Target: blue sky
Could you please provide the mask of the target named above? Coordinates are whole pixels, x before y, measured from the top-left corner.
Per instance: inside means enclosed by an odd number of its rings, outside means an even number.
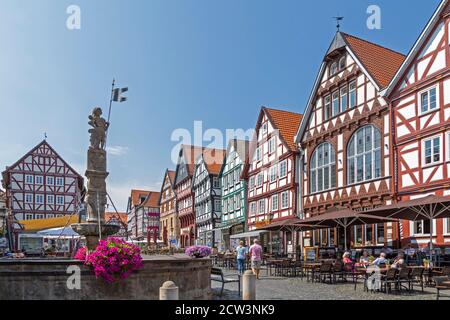
[[[261,105],[299,112],[303,110],[322,59],[335,33],[335,24],[331,18],[337,14],[345,16],[342,30],[404,53],[408,52],[440,1],[377,0],[309,1],[287,0],[54,0],[0,0],[0,36],[3,45],[0,54],[0,115],[2,130],[0,141],[0,165],[2,169],[11,164],[40,141],[47,131],[49,143],[83,175],[88,142],[87,117],[93,107],[98,105],[107,110],[112,77],[116,77],[119,86],[129,86],[128,103],[114,105],[109,143],[113,150],[109,157],[109,191],[120,210],[125,210],[127,198],[131,188],[151,188],[158,191],[165,169],[175,167],[171,160],[171,152],[177,142],[171,141],[171,133],[180,127],[193,131],[194,120],[202,121],[204,129],[253,129]],[[372,4],[380,6],[382,14],[382,30],[370,30],[366,27],[367,7]],[[72,3],[81,8],[81,30],[66,29],[67,8]]]

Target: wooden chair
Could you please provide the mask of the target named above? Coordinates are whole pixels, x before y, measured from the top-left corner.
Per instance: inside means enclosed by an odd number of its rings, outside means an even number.
[[[344,265],[341,261],[337,261],[334,265],[333,270],[333,280],[336,284],[337,279],[340,278],[343,282],[346,281],[347,281],[347,273],[344,269]]]
[[[400,269],[397,275],[397,288],[401,291],[403,287],[409,291],[411,290],[411,277],[410,277],[412,269],[404,267],[405,268]],[[403,285],[407,283],[407,287]]]
[[[435,285],[436,283],[435,287],[437,291],[437,300],[439,300],[441,296],[439,291],[450,290],[450,285],[448,284],[444,284],[444,282],[446,282],[450,281],[450,278],[447,276],[436,276],[438,277],[434,277]]]
[[[388,293],[392,291],[392,287],[393,283],[396,287],[397,285],[397,274],[398,270],[393,268],[392,268],[387,271],[386,275],[385,275],[381,277],[381,281],[382,289],[384,288],[385,293]]]
[[[410,290],[413,291],[414,289],[414,284],[417,284],[421,286],[421,289],[423,293],[424,291],[424,273],[425,269],[423,268],[413,268],[411,273],[410,276]]]
[[[317,274],[316,275],[319,282],[324,282],[325,284],[327,278],[329,279],[329,283],[332,284],[333,282],[333,274],[332,270],[333,266],[331,263],[323,263],[320,267],[320,268]]]

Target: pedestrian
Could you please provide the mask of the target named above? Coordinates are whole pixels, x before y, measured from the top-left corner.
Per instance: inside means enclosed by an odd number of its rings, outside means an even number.
[[[243,274],[245,270],[245,266],[246,256],[248,254],[248,250],[245,246],[243,241],[240,241],[239,245],[236,249],[237,261],[238,274]]]
[[[253,272],[258,280],[260,279],[260,273],[262,258],[262,248],[259,244],[259,240],[255,238],[254,243],[250,248],[249,251],[251,258],[251,267]]]

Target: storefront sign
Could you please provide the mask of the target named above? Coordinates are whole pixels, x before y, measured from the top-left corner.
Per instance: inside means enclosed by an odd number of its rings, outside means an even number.
[[[311,262],[312,261],[317,261],[318,259],[318,254],[319,250],[318,247],[307,247],[305,248],[304,249],[304,260],[307,261]]]
[[[257,229],[261,229],[269,225],[270,225],[270,220],[266,220],[262,221],[256,222],[256,224],[255,224]]]

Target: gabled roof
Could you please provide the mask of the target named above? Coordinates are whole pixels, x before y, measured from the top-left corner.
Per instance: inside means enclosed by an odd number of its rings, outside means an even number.
[[[117,212],[106,212],[105,215],[105,221],[108,222],[113,219],[117,219],[121,221],[124,225],[127,225],[128,215],[125,213],[121,212],[115,213]]]
[[[172,185],[173,185],[173,184],[175,180],[175,171],[173,170],[168,170],[167,173],[169,177],[169,179]]]
[[[134,206],[138,206],[142,204],[144,202],[141,202],[141,198],[147,198],[150,193],[150,191],[146,190],[139,190],[133,189],[135,190],[131,190],[131,205]]]
[[[353,58],[360,68],[373,83],[377,90],[381,90],[388,85],[401,65],[404,61],[406,57],[402,54],[382,46],[362,39],[342,32],[337,32],[323,60],[312,90],[310,94],[303,119],[295,139],[297,143],[300,141],[306,129],[312,111],[314,107],[313,105],[314,99],[327,65],[329,56],[335,53],[336,50],[346,50]]]
[[[160,206],[159,205],[160,192],[153,192],[153,191],[149,193],[145,201],[142,205],[142,206],[147,207],[151,207],[155,208]]]
[[[227,160],[226,160],[233,145],[234,149],[240,158],[243,164],[244,168],[248,163],[249,159],[250,147],[250,141],[246,140],[235,139],[231,139],[228,143],[226,153],[221,170],[220,169],[219,175],[222,175],[226,164]]]
[[[287,147],[290,151],[294,151],[298,148],[295,143],[295,136],[297,132],[303,116],[302,114],[281,110],[274,109],[263,107],[262,110],[268,117],[275,129],[279,130],[280,137],[285,143]]]
[[[7,182],[8,177],[8,173],[16,167],[21,162],[25,160],[28,156],[34,152],[39,148],[44,145],[49,148],[52,152],[64,162],[64,164],[78,176],[78,181],[80,190],[84,190],[84,178],[65,161],[52,147],[46,140],[43,140],[12,165],[7,167],[5,171],[2,173],[3,179],[3,184],[5,188],[9,182],[8,180]]]
[[[190,177],[194,174],[196,159],[197,161],[198,157],[202,155],[205,148],[196,146],[188,145],[183,145],[182,147],[184,159],[186,164],[188,168],[188,173]]]
[[[160,197],[159,197],[158,201],[158,205],[161,205],[161,199],[163,194],[164,184],[166,177],[168,177],[170,182],[171,188],[173,193],[175,193],[174,182],[175,184],[175,174],[176,172],[172,170],[166,169],[161,187]]]
[[[206,168],[209,173],[210,174],[214,175],[218,175],[219,174],[225,158],[226,151],[222,149],[210,149],[206,148],[203,153],[202,157],[204,162],[205,162]]]
[[[390,82],[406,58],[405,55],[384,47],[356,37],[348,34],[342,33],[346,42],[361,63],[372,77],[380,89],[384,88],[389,85]]]
[[[382,93],[384,97],[385,96],[389,96],[398,84],[402,77],[408,70],[408,69],[415,58],[420,51],[430,35],[440,20],[441,14],[445,13],[445,9],[450,13],[450,0],[442,0],[442,1],[431,18],[427,24],[419,37],[403,62],[391,80],[389,84]]]

